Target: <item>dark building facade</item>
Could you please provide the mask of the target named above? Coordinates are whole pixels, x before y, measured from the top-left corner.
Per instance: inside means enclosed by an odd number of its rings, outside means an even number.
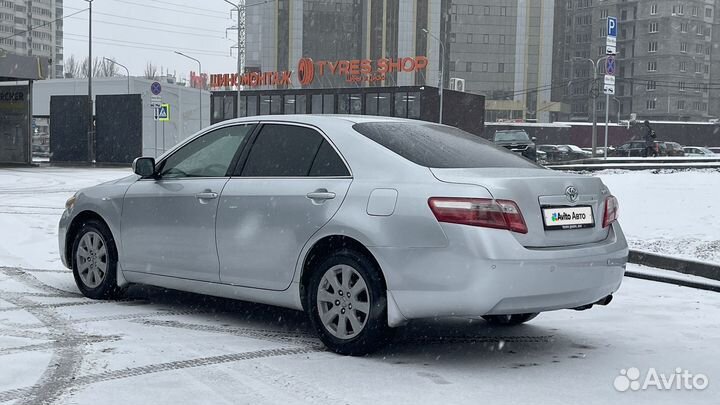
[[[439,122],[439,96],[437,88],[426,86],[397,86],[395,87],[370,87],[348,88],[262,90],[244,91],[240,92],[240,116],[270,115],[279,114],[354,114],[388,116],[416,119],[432,122]],[[445,90],[443,102],[443,123],[457,127],[474,134],[481,135],[484,128],[485,101],[483,96],[455,91]],[[235,91],[215,91],[211,98],[211,124],[237,117],[236,101],[239,94]]]

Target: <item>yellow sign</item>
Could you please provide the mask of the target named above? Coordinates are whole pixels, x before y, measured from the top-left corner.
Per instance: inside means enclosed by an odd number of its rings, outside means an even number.
[[[170,121],[170,105],[168,104],[162,104],[158,107],[157,112],[157,116],[159,121],[164,121],[162,122]]]

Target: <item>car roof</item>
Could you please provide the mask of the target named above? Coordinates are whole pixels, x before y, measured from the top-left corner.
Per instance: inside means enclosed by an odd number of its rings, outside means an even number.
[[[413,120],[409,119],[383,116],[353,115],[329,114],[290,114],[286,115],[261,115],[238,118],[221,122],[224,124],[262,121],[285,122],[313,124],[319,124],[336,122],[340,121],[353,123],[380,122],[405,122],[410,123],[427,122],[425,121]]]

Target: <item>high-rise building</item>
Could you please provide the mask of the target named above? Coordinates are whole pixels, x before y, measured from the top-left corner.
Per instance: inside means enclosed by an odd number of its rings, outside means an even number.
[[[61,78],[63,74],[63,23],[61,19],[63,12],[63,0],[0,0],[0,53],[6,52],[30,56],[41,56],[48,57],[51,61],[51,77]]]
[[[268,71],[296,70],[297,60],[305,57],[317,60],[339,60],[392,58],[418,56],[428,56],[428,68],[409,74],[389,74],[383,82],[365,85],[438,85],[440,73],[441,41],[445,49],[443,83],[447,86],[464,81],[464,91],[486,95],[487,120],[518,119],[549,121],[552,113],[559,113],[561,105],[551,99],[555,0],[336,0],[280,0],[246,8],[246,66],[247,70]],[[353,87],[359,84],[344,82],[342,75],[315,80],[313,87]],[[300,86],[295,76],[293,86]]]
[[[618,119],[629,119],[633,112],[637,119],[691,121],[703,121],[720,116],[720,100],[710,97],[713,81],[720,79],[720,52],[712,47],[720,40],[718,25],[718,0],[603,0],[566,0],[556,4],[555,52],[556,62],[553,73],[553,97],[569,105],[569,112],[564,118],[581,121],[590,120],[592,116],[592,96],[599,94],[596,105],[598,115],[604,115],[606,99],[600,86],[599,91],[593,89],[593,67],[587,59],[597,60],[605,55],[607,16],[615,16],[618,20],[616,94],[610,97],[609,113],[611,121]],[[605,65],[601,60],[597,76],[603,78]]]

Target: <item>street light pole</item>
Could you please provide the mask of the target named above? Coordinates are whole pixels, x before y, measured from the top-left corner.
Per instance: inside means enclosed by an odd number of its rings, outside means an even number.
[[[130,94],[130,78],[129,69],[125,66],[113,60],[103,56],[103,60],[107,61],[111,63],[119,66],[125,69],[127,74],[127,94]]]
[[[597,146],[597,108],[596,110],[597,102],[597,98],[595,95],[591,94],[593,101],[592,114],[593,114],[592,137],[592,157],[595,157]],[[593,88],[597,83],[598,68],[600,61],[607,59],[606,55],[595,60],[591,59],[573,58],[574,59],[579,59],[584,60],[590,62],[593,68]],[[606,133],[607,131],[607,124],[606,126]],[[598,93],[599,91],[599,85],[598,87]],[[607,102],[606,107],[607,109]]]
[[[195,58],[178,51],[175,51],[175,53],[198,63],[198,70],[199,70],[198,74],[202,79],[202,68],[200,60],[199,60]],[[203,127],[202,114],[202,83],[201,83],[199,91],[200,96],[199,101],[199,109],[200,125],[200,129],[201,131]]]
[[[95,149],[95,137],[93,113],[92,84],[93,71],[92,52],[92,4],[93,0],[85,0],[89,6],[88,44],[88,59],[87,63],[88,89],[88,108],[89,112],[88,125],[88,158],[91,163],[95,163],[96,158]]]
[[[440,68],[439,91],[439,123],[442,124],[443,120],[443,98],[444,76],[444,60],[446,55],[445,48],[443,43],[440,39],[427,29],[423,28],[422,31],[429,36],[433,38],[439,43],[442,53],[440,57]]]

